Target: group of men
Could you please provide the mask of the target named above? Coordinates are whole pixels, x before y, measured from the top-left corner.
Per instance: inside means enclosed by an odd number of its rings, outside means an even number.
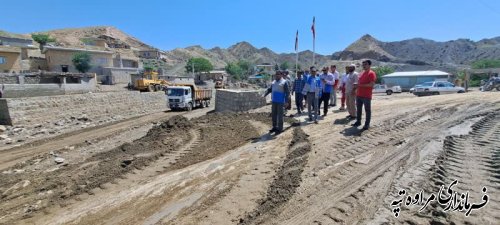
[[[278,134],[283,131],[283,120],[285,113],[285,109],[291,109],[291,96],[295,95],[295,104],[297,111],[297,115],[301,115],[307,106],[308,116],[310,122],[318,123],[320,109],[323,104],[323,118],[327,115],[330,106],[335,108],[337,101],[337,92],[342,93],[340,111],[347,109],[348,113],[347,120],[357,120],[353,125],[357,127],[361,125],[363,107],[365,111],[366,119],[362,130],[368,130],[370,126],[371,116],[371,106],[372,92],[376,79],[376,74],[371,68],[371,60],[366,60],[361,63],[363,71],[359,74],[356,71],[356,65],[352,64],[346,67],[346,72],[341,77],[337,71],[336,65],[322,68],[320,75],[315,66],[308,68],[310,70],[298,71],[296,79],[292,82],[288,74],[283,71],[276,71],[273,83],[264,96],[272,93],[272,115],[273,127],[270,131]]]

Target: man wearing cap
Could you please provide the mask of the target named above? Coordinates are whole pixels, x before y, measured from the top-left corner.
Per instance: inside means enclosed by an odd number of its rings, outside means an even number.
[[[309,76],[302,92],[305,95],[307,95],[307,105],[308,111],[309,121],[313,121],[313,119],[315,123],[318,123],[319,106],[319,99],[321,95],[321,83],[320,78],[316,76],[317,70],[315,67],[311,67],[310,71],[311,75]]]
[[[323,73],[320,75],[321,85],[321,92],[322,90],[321,98],[319,104],[320,108],[322,103],[324,104],[323,111],[323,116],[326,116],[328,112],[329,102],[331,95],[332,91],[334,91],[333,86],[335,82],[335,79],[332,73],[328,73],[328,67],[324,67],[322,70]]]
[[[376,74],[371,68],[371,64],[372,64],[370,60],[366,60],[362,62],[363,69],[363,73],[359,77],[357,88],[356,97],[356,103],[357,113],[356,122],[352,125],[357,127],[361,125],[362,113],[362,109],[364,105],[365,108],[366,118],[365,123],[362,129],[364,130],[368,130],[370,126],[371,116],[371,103],[373,87],[375,83],[376,79]]]
[[[293,95],[295,91],[295,101],[298,115],[300,115],[304,109],[303,104],[303,96],[302,91],[304,87],[306,82],[302,77],[303,71],[299,71],[298,70],[296,79],[294,80],[292,92]]]
[[[356,65],[352,64],[351,65],[347,67],[347,76],[345,86],[346,100],[346,104],[349,115],[346,117],[351,120],[357,119],[356,118],[356,86],[358,82],[358,74],[355,70]]]
[[[286,71],[282,71],[283,75],[283,77],[287,83],[287,84],[289,88],[289,92],[287,96],[288,96],[286,100],[285,113],[284,111],[285,116],[288,109],[289,111],[291,108],[291,95],[290,95],[292,84],[291,78],[288,70],[284,70]]]
[[[339,77],[339,73],[336,69],[336,65],[331,65],[330,69],[332,76],[333,74],[334,80],[333,89],[330,96],[330,106],[331,106],[335,107],[336,105],[337,97],[336,93],[338,89]]]
[[[270,88],[268,88],[264,96],[264,97],[271,93],[272,93],[272,124],[273,128],[269,131],[270,133],[274,132],[277,134],[281,133],[283,130],[284,111],[289,92],[289,88],[288,84],[282,76],[283,75],[281,71],[276,71],[275,78]]]

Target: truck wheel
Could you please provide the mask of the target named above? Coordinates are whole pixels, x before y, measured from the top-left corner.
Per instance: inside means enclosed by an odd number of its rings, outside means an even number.
[[[148,88],[148,92],[153,92],[155,89],[153,85],[149,85]]]
[[[440,93],[438,92],[434,92],[433,95],[440,95]]]
[[[495,88],[497,89],[495,90],[500,91],[500,86]]]
[[[390,95],[394,92],[392,90],[388,90],[386,91],[387,95]]]
[[[161,86],[159,85],[155,85],[155,91],[160,91],[161,90]]]
[[[210,106],[210,100],[208,100],[207,103],[207,107]]]
[[[200,107],[203,108],[205,108],[206,104],[205,106],[205,101],[201,101],[200,103]]]
[[[192,111],[193,105],[192,107],[192,103],[189,103],[187,109],[187,111]]]

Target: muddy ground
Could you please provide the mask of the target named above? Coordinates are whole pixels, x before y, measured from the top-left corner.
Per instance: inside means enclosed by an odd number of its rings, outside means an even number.
[[[335,109],[317,125],[306,122],[306,114],[294,117],[299,123],[288,119],[285,132],[277,136],[266,133],[270,127],[269,106],[248,113],[175,116],[154,126],[144,125],[110,135],[107,139],[96,139],[70,146],[60,146],[54,150],[33,153],[28,159],[16,162],[0,171],[0,224],[499,224],[500,194],[499,150],[500,146],[500,97],[497,92],[488,93],[472,92],[471,93],[424,97],[420,98],[407,94],[375,95],[373,102],[373,116],[371,129],[365,132],[351,126],[345,118],[346,112]],[[488,204],[465,215],[465,210],[445,210],[446,206],[433,201],[420,211],[421,205],[392,205],[393,202],[423,192],[426,199],[431,193],[438,193],[441,185],[447,186],[455,180],[459,181],[453,189],[459,193],[469,193],[469,203],[480,204],[484,195],[488,194]],[[65,158],[64,162],[58,164],[54,161],[56,157]],[[6,151],[0,151],[0,157],[8,156]],[[405,194],[399,194],[404,188]]]

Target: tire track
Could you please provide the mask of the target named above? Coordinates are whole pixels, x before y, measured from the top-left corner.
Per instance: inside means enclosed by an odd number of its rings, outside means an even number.
[[[253,211],[248,213],[244,218],[240,218],[238,224],[242,225],[253,224],[259,224],[265,221],[271,216],[276,215],[280,212],[280,207],[286,203],[294,194],[302,181],[301,176],[308,159],[308,154],[311,150],[311,146],[306,135],[301,128],[294,128],[293,138],[289,146],[286,157],[276,174],[276,176],[269,187],[265,198],[258,201],[258,207]]]
[[[409,160],[418,161],[418,157],[410,157],[414,149],[418,149],[422,141],[417,137],[429,138],[427,131],[440,128],[446,127],[453,115],[459,120],[462,114],[455,115],[458,110],[456,106],[445,108],[431,109],[416,116],[405,114],[384,122],[370,130],[366,136],[363,132],[363,138],[357,137],[347,137],[340,141],[337,150],[338,154],[333,158],[337,163],[333,166],[322,169],[324,176],[320,176],[320,180],[327,179],[327,181],[312,190],[308,190],[309,195],[307,199],[300,199],[302,205],[315,205],[306,209],[296,205],[289,207],[283,218],[287,218],[285,224],[309,224],[313,222],[320,224],[341,223],[345,222],[349,224],[361,220],[371,218],[372,215],[361,216],[357,218],[344,212],[367,212],[374,213],[376,210],[370,210],[370,206],[379,207],[375,204],[362,204],[356,199],[362,199],[361,194],[356,194],[358,190],[366,190],[365,186],[374,184],[380,179],[388,182],[378,183],[377,189],[385,193],[377,199],[382,200],[390,192],[391,182],[395,175],[392,168]],[[350,206],[342,209],[334,209],[339,202],[343,202]],[[475,108],[470,108],[471,112]],[[427,114],[427,117],[422,117]],[[408,143],[412,139],[414,140]]]
[[[442,154],[437,158],[430,184],[426,185],[429,192],[437,193],[441,185],[447,186],[454,180],[458,180],[458,185],[453,189],[461,193],[469,192],[471,201],[480,202],[483,193],[481,191],[482,187],[487,187],[487,194],[495,196],[499,196],[500,192],[500,167],[498,161],[500,150],[500,146],[498,142],[500,139],[500,113],[494,112],[488,114],[472,126],[472,131],[467,135],[455,135],[447,136],[444,141]],[[471,224],[493,224],[500,221],[500,215],[497,213],[500,208],[500,199],[493,198],[489,198],[489,202],[486,206],[479,210],[473,211],[469,217],[465,217],[462,212],[443,212],[443,206],[435,204],[426,212],[439,217],[433,218],[431,222]]]

